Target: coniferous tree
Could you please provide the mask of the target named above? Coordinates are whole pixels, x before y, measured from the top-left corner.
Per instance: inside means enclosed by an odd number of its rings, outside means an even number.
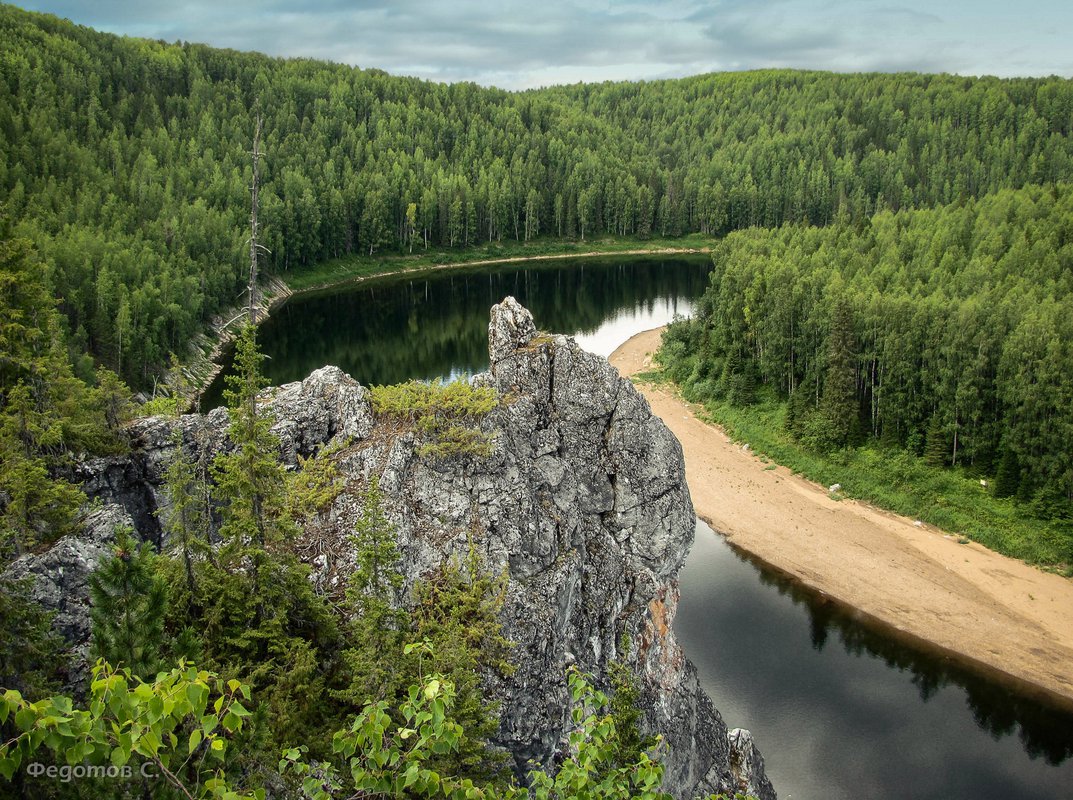
[[[616,766],[636,763],[644,752],[649,751],[656,743],[656,736],[645,736],[641,734],[641,725],[643,714],[640,704],[640,693],[634,673],[624,662],[616,660],[608,665],[608,675],[612,690],[609,706],[611,716],[615,723],[614,754],[612,762]],[[625,656],[629,655],[629,640],[624,636],[622,642]]]
[[[457,750],[442,757],[440,763],[455,771],[491,779],[501,774],[504,766],[504,759],[490,750],[485,742],[497,731],[499,720],[499,705],[484,698],[482,688],[483,673],[505,676],[515,671],[509,655],[514,644],[503,636],[499,616],[504,600],[506,577],[488,574],[472,540],[464,565],[451,560],[417,582],[414,588],[414,608],[411,614],[412,636],[416,641],[429,641],[435,653],[438,667],[456,685],[457,697],[456,713],[466,732]]]
[[[147,680],[154,676],[163,663],[164,637],[164,622],[167,600],[167,587],[156,571],[156,556],[148,543],[138,545],[129,528],[119,528],[111,557],[106,560],[89,576],[93,647],[95,654],[114,665],[130,669],[133,674]]]
[[[48,456],[43,450],[61,434],[59,422],[53,416],[42,413],[36,408],[30,388],[21,382],[7,392],[6,403],[0,414],[0,458],[4,466],[0,473],[0,557],[9,558],[40,542],[50,542],[74,530],[79,508],[85,498],[80,489],[64,479],[51,476]]]
[[[948,448],[940,420],[937,415],[933,415],[926,432],[923,457],[925,462],[930,466],[940,467],[945,466]]]
[[[33,696],[57,689],[59,685],[59,674],[66,665],[62,653],[62,640],[51,628],[51,616],[31,596],[29,582],[0,578],[0,686],[19,690],[25,695]]]
[[[823,393],[820,408],[825,420],[827,431],[825,444],[832,448],[840,448],[849,444],[858,427],[858,408],[856,390],[856,340],[853,323],[853,312],[847,301],[841,300],[835,306],[830,335],[828,339],[828,358],[825,372]]]
[[[350,684],[337,695],[360,706],[368,700],[389,698],[400,688],[404,679],[398,656],[409,635],[410,622],[408,613],[398,607],[398,593],[403,584],[403,576],[398,570],[399,557],[396,545],[394,527],[384,514],[378,479],[374,475],[365,494],[361,515],[357,520],[351,540],[356,560],[356,568],[351,574],[346,593],[348,611],[352,616],[358,635],[342,655]]]
[[[228,376],[229,389],[225,392],[230,420],[228,431],[231,449],[215,458],[212,470],[216,485],[214,494],[222,519],[220,534],[225,543],[220,557],[236,563],[246,556],[252,559],[254,573],[263,560],[265,549],[282,546],[295,531],[287,512],[285,471],[279,459],[279,440],[271,431],[272,417],[260,407],[258,392],[267,385],[259,367],[263,357],[257,349],[255,328],[247,325],[240,334],[236,343],[233,375]]]
[[[1011,497],[1017,494],[1021,481],[1021,471],[1018,458],[1015,451],[1008,447],[1003,452],[995,478],[994,493],[996,497]]]
[[[131,390],[115,373],[105,367],[99,367],[95,373],[96,383],[94,398],[103,418],[106,431],[115,439],[119,439],[121,428],[135,416]]]
[[[195,460],[185,452],[181,426],[176,426],[173,438],[174,453],[167,466],[164,477],[164,487],[169,503],[166,509],[162,509],[163,527],[172,546],[181,554],[187,587],[193,597],[197,596],[194,559],[201,555],[212,558],[212,552],[208,545],[208,534],[210,523],[205,496],[208,488]]]

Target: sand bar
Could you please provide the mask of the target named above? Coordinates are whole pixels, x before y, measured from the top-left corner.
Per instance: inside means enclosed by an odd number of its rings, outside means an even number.
[[[694,406],[682,400],[670,387],[643,385],[638,387],[683,445],[689,487],[697,514],[740,549],[905,639],[931,647],[970,666],[1073,710],[1073,581],[988,550],[976,543],[964,544],[938,530],[855,501],[831,499],[827,490],[780,467],[774,469],[728,438],[722,429],[697,419]],[[625,376],[651,368],[651,353],[658,349],[662,328],[635,335],[612,354],[610,361]]]

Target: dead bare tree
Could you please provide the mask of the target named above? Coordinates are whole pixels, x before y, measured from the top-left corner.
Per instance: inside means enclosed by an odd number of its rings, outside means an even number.
[[[251,213],[250,222],[251,235],[249,240],[250,244],[250,269],[247,288],[248,298],[247,316],[250,324],[257,324],[256,315],[260,300],[258,284],[258,257],[259,251],[270,252],[258,242],[259,224],[258,220],[259,202],[259,179],[260,159],[263,154],[260,149],[260,140],[262,128],[262,118],[258,110],[256,118],[252,157]]]

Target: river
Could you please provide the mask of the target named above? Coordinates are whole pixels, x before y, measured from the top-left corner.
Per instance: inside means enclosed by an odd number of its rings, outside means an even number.
[[[674,629],[728,725],[752,729],[780,798],[806,800],[939,798],[955,800],[1073,797],[1073,716],[1041,706],[991,682],[979,679],[935,656],[902,645],[862,625],[813,596],[753,564],[700,523],[694,547],[681,574],[681,603]],[[488,308],[510,293],[531,310],[540,329],[573,334],[582,346],[606,356],[634,333],[662,325],[676,314],[687,315],[705,287],[710,263],[706,258],[631,257],[452,270],[379,280],[296,297],[275,311],[258,333],[272,383],[297,380],[324,364],[336,364],[366,385],[471,374],[486,369]],[[218,384],[206,396],[206,408],[219,401]]]

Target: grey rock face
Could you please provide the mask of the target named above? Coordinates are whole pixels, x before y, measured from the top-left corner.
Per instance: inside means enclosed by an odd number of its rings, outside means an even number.
[[[609,662],[618,659],[633,666],[639,678],[647,730],[664,734],[665,789],[677,797],[747,789],[765,800],[775,797],[746,731],[730,734],[675,639],[671,626],[678,600],[677,574],[691,545],[695,524],[680,446],[644,400],[603,358],[587,353],[567,337],[538,334],[528,311],[510,297],[493,308],[489,330],[490,371],[473,379],[498,391],[502,403],[479,423],[495,439],[490,457],[420,457],[415,434],[375,421],[366,390],[336,368],[327,366],[302,381],[267,391],[265,398],[275,415],[282,456],[290,465],[332,441],[350,441],[335,456],[347,487],[332,505],[306,528],[300,546],[313,568],[312,580],[321,591],[337,592],[354,566],[347,542],[371,476],[379,476],[387,516],[395,523],[406,588],[449,558],[464,558],[472,542],[488,569],[509,576],[503,619],[506,636],[515,642],[516,672],[508,678],[486,675],[486,689],[502,703],[502,721],[496,740],[512,754],[520,772],[552,758],[570,730],[565,668],[575,663],[602,682]],[[65,540],[44,556],[24,559],[16,568],[42,577],[41,599],[47,606],[72,608],[64,631],[75,642],[88,634],[83,575],[103,556],[106,522],[129,517],[144,538],[161,538],[154,511],[162,505],[162,475],[178,438],[191,455],[210,455],[226,447],[227,414],[219,411],[176,421],[142,420],[134,426],[135,455],[83,465],[84,484],[112,516],[98,521],[78,543]],[[51,575],[69,576],[77,563],[81,582]]]
[[[30,598],[54,613],[53,627],[74,649],[72,661],[74,668],[68,679],[75,687],[82,688],[89,674],[89,644],[91,628],[88,578],[102,560],[108,556],[118,527],[134,527],[130,516],[118,505],[108,505],[90,512],[83,521],[81,535],[63,537],[44,553],[20,557],[4,571],[6,576],[15,579],[31,578]]]
[[[738,728],[730,731],[731,761],[731,771],[737,783],[737,792],[761,798],[769,796],[770,784],[766,781],[758,781],[758,776],[765,776],[764,759],[756,747],[751,734],[748,730]]]

